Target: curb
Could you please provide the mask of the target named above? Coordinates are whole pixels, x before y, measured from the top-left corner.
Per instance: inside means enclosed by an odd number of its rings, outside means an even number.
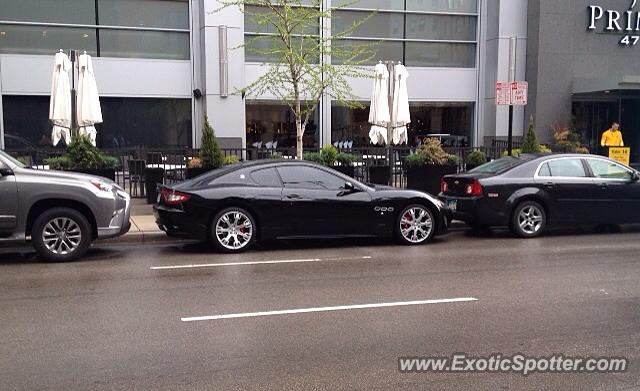
[[[182,243],[191,241],[193,240],[174,238],[167,236],[165,232],[161,231],[148,231],[144,232],[138,231],[140,232],[130,232],[120,237],[111,239],[97,241],[93,244],[102,245],[125,244],[132,244],[143,243],[147,244],[152,243]]]

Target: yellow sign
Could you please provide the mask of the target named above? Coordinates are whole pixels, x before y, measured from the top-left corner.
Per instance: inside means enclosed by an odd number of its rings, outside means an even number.
[[[624,164],[628,166],[630,163],[630,147],[609,147],[609,158],[616,161]]]

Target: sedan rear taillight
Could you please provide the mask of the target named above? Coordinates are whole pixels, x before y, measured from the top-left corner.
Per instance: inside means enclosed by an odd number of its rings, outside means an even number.
[[[440,189],[442,193],[447,193],[449,189],[449,185],[448,184],[445,180],[446,179],[442,178],[440,184]]]
[[[482,196],[483,194],[483,190],[482,186],[478,180],[474,178],[473,182],[468,185],[466,189],[466,195],[473,196]]]
[[[168,189],[162,189],[161,194],[163,200],[166,205],[171,206],[177,205],[183,203],[187,201],[191,198],[191,195],[179,192],[174,190]]]

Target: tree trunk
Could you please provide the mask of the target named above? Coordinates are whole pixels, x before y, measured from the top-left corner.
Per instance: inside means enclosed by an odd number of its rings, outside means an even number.
[[[297,159],[302,161],[303,157],[303,141],[304,129],[302,124],[301,111],[301,104],[298,98],[296,101],[296,111],[295,115],[296,119],[296,145]]]

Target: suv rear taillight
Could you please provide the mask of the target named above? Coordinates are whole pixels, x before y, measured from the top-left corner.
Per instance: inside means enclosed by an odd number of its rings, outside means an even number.
[[[183,203],[187,201],[191,198],[191,195],[179,192],[174,190],[168,189],[162,189],[161,194],[163,200],[166,205],[171,206],[177,205]]]
[[[444,193],[448,192],[449,188],[449,186],[447,182],[446,182],[444,178],[442,178],[440,184],[440,189],[442,193]]]
[[[468,185],[466,189],[466,195],[473,196],[482,196],[483,194],[483,189],[479,181],[476,179],[477,180],[473,180],[473,182]]]

